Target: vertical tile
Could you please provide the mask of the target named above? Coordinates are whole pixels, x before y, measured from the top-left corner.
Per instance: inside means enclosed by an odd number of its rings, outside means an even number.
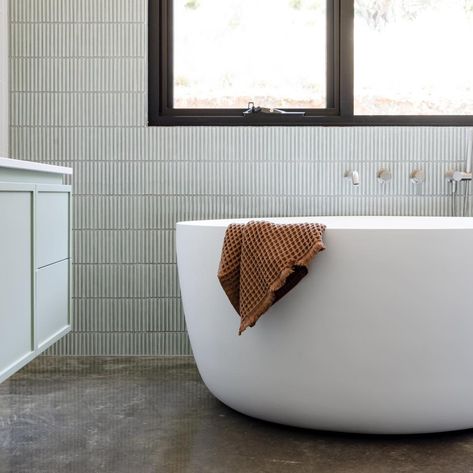
[[[175,259],[174,230],[176,220],[302,215],[448,215],[450,210],[449,190],[443,174],[452,166],[462,166],[466,150],[468,128],[391,127],[359,128],[297,127],[256,128],[214,127],[146,128],[147,26],[147,0],[10,0],[11,153],[14,158],[74,166],[74,317],[73,332],[50,349],[49,354],[102,355],[186,355],[191,353],[179,296]],[[426,170],[427,182],[416,191],[407,178],[412,169],[421,167]],[[384,166],[393,172],[393,180],[382,189],[376,180],[376,172]],[[359,170],[362,182],[356,190],[342,176],[347,169]]]

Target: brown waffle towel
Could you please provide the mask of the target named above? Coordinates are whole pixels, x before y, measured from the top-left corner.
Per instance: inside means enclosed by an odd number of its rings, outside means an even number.
[[[248,327],[252,327],[263,313],[297,284],[308,272],[309,262],[318,252],[325,249],[322,237],[326,226],[318,224],[288,224],[282,225],[261,221],[253,221],[246,224],[230,224],[226,231],[218,274],[218,278],[230,301],[241,317],[240,334]]]

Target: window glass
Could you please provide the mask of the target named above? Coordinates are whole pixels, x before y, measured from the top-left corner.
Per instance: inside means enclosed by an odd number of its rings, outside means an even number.
[[[174,108],[246,108],[249,101],[261,106],[287,108],[326,108],[326,0],[174,0],[173,7],[174,76],[173,93]]]
[[[355,0],[355,46],[354,57],[355,69],[355,115],[473,115],[473,0]]]

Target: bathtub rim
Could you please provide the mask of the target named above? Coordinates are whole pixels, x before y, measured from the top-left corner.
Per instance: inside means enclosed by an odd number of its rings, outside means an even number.
[[[206,228],[217,228],[226,227],[231,224],[243,224],[253,221],[267,221],[278,224],[314,223],[325,224],[328,229],[347,230],[446,230],[473,229],[473,217],[424,216],[303,216],[299,217],[265,217],[245,218],[200,220],[180,221],[176,223],[176,228],[192,226]]]

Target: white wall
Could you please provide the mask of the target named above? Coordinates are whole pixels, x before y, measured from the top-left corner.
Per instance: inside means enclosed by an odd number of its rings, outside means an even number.
[[[8,104],[9,91],[8,72],[8,33],[9,29],[8,24],[8,0],[0,0],[0,156],[8,156],[9,152],[9,145],[8,140],[9,132],[8,125],[9,121]]]

